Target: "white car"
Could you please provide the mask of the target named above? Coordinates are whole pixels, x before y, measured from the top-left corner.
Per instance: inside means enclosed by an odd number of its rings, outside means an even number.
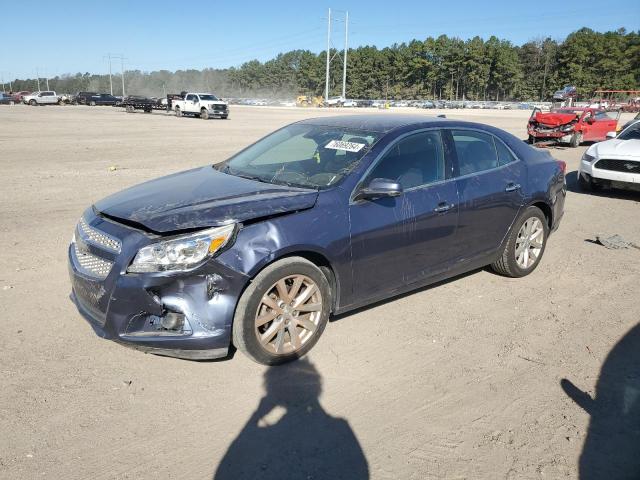
[[[589,191],[602,186],[608,186],[613,182],[640,187],[640,121],[627,127],[615,138],[615,132],[609,132],[607,136],[610,140],[596,143],[588,148],[581,159],[577,173],[579,186],[584,190]]]
[[[28,104],[33,106],[37,105],[48,104],[56,104],[60,102],[60,98],[55,91],[37,91],[27,95],[23,96],[23,103]]]
[[[194,115],[206,120],[212,117],[219,117],[223,119],[228,119],[229,111],[227,102],[221,100],[211,93],[187,93],[183,100],[176,100],[172,101],[172,107],[176,116],[180,117],[184,115]]]

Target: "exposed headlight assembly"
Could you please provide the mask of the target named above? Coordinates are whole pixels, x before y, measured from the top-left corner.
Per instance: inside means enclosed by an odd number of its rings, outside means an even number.
[[[564,132],[572,131],[574,129],[574,125],[573,124],[569,124],[561,127],[560,130]]]
[[[596,160],[596,157],[588,154],[585,152],[582,157],[582,161],[584,161],[590,163],[591,163]]]
[[[139,250],[127,271],[133,273],[172,271],[184,271],[195,267],[208,257],[213,255],[229,243],[235,233],[236,225],[233,224],[204,230],[148,245]]]

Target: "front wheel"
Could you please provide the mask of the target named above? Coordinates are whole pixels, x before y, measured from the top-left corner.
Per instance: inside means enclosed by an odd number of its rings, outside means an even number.
[[[534,206],[530,206],[524,211],[513,225],[502,251],[500,258],[490,266],[494,271],[500,274],[511,277],[523,277],[532,272],[538,265],[544,252],[549,231],[547,220],[541,210]]]
[[[209,114],[207,109],[203,108],[202,107],[200,114],[200,118],[204,120],[208,120],[209,118]]]
[[[302,257],[291,257],[276,262],[262,270],[249,285],[239,300],[236,310],[233,327],[233,344],[254,361],[266,365],[282,364],[296,359],[304,355],[315,345],[327,324],[330,312],[331,292],[327,278],[317,266]]]
[[[38,105],[37,104],[36,100],[33,100],[33,99],[29,101],[29,105],[34,106]]]
[[[575,132],[572,136],[570,140],[570,145],[572,148],[576,148],[581,144],[582,140],[582,134],[578,132]]]
[[[176,106],[175,109],[175,113],[176,117],[180,117],[182,116],[182,112],[180,108],[181,107]]]

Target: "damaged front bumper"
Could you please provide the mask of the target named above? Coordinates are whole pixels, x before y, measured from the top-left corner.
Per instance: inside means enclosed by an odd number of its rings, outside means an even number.
[[[141,231],[98,216],[90,209],[85,214],[75,233],[74,241],[69,248],[69,271],[72,287],[71,298],[80,312],[90,323],[98,335],[144,351],[161,355],[192,359],[211,359],[227,356],[231,341],[231,327],[237,301],[248,280],[246,276],[227,267],[212,259],[193,270],[184,272],[127,273],[127,268],[139,249],[159,238]]]
[[[574,133],[574,129],[564,130],[560,127],[556,128],[548,128],[537,126],[533,126],[529,125],[527,130],[529,136],[542,141],[553,141],[566,143],[570,142],[571,138]]]

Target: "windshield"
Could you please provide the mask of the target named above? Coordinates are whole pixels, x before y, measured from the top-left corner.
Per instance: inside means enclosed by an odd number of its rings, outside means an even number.
[[[554,110],[553,113],[568,114],[574,114],[579,115],[583,113],[584,112],[580,110],[564,109],[556,109],[558,110]]]
[[[354,168],[379,137],[379,133],[346,128],[300,124],[294,124],[277,131],[244,150],[223,164],[220,169],[226,173],[250,178],[269,183],[282,184],[310,188],[325,188],[336,184]]]
[[[199,96],[201,101],[215,101],[219,99],[214,95],[210,94],[200,94]]]
[[[640,122],[639,122],[632,125],[623,131],[617,138],[621,140],[640,140]]]

